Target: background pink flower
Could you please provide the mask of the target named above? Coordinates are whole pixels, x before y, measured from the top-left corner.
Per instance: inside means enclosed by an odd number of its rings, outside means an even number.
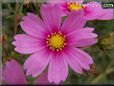
[[[12,59],[12,60],[6,62],[4,68],[3,66],[2,75],[3,81],[8,84],[26,84],[27,83],[26,78],[24,74],[24,72],[20,64],[16,61]]]
[[[73,11],[83,10],[84,12],[84,17],[88,20],[109,20],[114,19],[113,14],[113,12],[114,10],[110,8],[108,9],[103,9],[101,4],[97,2],[93,1],[94,2],[89,2],[85,4],[83,4],[84,0],[58,0],[60,1],[56,0],[57,1],[53,0],[47,0],[48,3],[54,4],[58,4],[61,11],[61,15],[63,16],[68,15]]]
[[[23,85],[27,84],[26,76],[25,76],[23,68],[21,66],[16,60],[12,59],[11,60],[6,62],[4,68],[3,66],[2,74],[3,82],[4,84],[15,85]],[[47,76],[47,72],[46,72],[42,74],[37,78],[36,79],[34,82],[34,84],[37,84],[35,85],[40,84],[50,84],[48,81]]]
[[[55,83],[49,83],[47,75],[48,75],[48,72],[44,72],[44,73],[39,76],[39,77],[34,80],[34,84],[36,85],[40,84],[38,85],[50,85],[48,84],[52,85]]]
[[[61,81],[65,81],[68,75],[68,65],[76,72],[80,74],[84,73],[83,72],[83,69],[88,70],[90,70],[90,64],[94,63],[93,62],[92,58],[86,53],[79,48],[92,45],[96,43],[96,39],[94,39],[98,36],[92,32],[94,29],[89,27],[85,28],[83,28],[86,22],[87,21],[83,19],[83,12],[72,12],[70,16],[68,16],[63,23],[62,25],[61,20],[61,18],[60,11],[57,5],[52,5],[54,6],[48,5],[42,5],[41,8],[40,13],[41,11],[42,20],[37,16],[31,13],[27,13],[27,16],[24,16],[23,19],[20,24],[22,28],[26,33],[24,34],[19,34],[14,37],[15,39],[14,43],[12,44],[16,46],[15,50],[20,53],[27,54],[31,54],[24,64],[24,69],[26,69],[26,73],[27,75],[31,75],[31,73],[33,77],[36,77],[43,72],[46,68],[48,65],[48,78],[49,82],[53,82],[57,84],[61,82]]]

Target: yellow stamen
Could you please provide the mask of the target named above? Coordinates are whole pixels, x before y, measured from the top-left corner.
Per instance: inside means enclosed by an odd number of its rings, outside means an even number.
[[[72,11],[76,10],[77,11],[82,9],[83,7],[81,4],[77,3],[70,2],[68,3],[67,4],[68,8],[71,12]]]
[[[52,33],[51,34],[50,36],[49,34],[46,42],[48,47],[49,46],[50,49],[55,51],[59,51],[63,49],[66,44],[65,41],[65,36],[61,34],[63,33],[60,32],[56,33],[56,32]]]

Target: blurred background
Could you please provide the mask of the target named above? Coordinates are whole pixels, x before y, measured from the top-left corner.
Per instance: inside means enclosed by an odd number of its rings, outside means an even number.
[[[83,49],[90,54],[93,57],[94,61],[94,66],[93,70],[89,71],[90,72],[85,71],[83,75],[79,75],[70,69],[69,71],[69,75],[67,79],[64,83],[65,84],[114,84],[114,39],[113,41],[114,33],[114,20],[108,20],[104,21],[100,20],[97,20],[93,21],[88,21],[86,25],[88,27],[94,27],[95,29],[94,33],[98,34],[98,43],[90,47],[87,47]],[[28,55],[23,55],[18,53],[14,51],[14,48],[12,44],[11,44],[14,39],[13,38],[15,34],[19,33],[23,33],[19,25],[19,23],[24,15],[26,15],[27,12],[32,12],[36,14],[36,15],[40,15],[39,11],[41,3],[36,3],[36,0],[33,0],[30,4],[29,0],[23,0],[22,3],[19,3],[18,0],[14,0],[14,3],[13,0],[4,0],[2,3],[2,35],[0,35],[0,43],[2,43],[2,49],[0,46],[0,50],[2,53],[2,63],[4,66],[4,62],[12,58],[17,60],[17,61],[23,65],[24,62]],[[100,1],[103,3],[113,3],[113,0],[94,0],[96,1]],[[30,84],[32,84],[33,79],[30,75],[29,77],[27,77],[29,85]],[[94,1],[92,0],[85,0],[86,2],[89,1]],[[112,8],[111,6],[110,8]]]

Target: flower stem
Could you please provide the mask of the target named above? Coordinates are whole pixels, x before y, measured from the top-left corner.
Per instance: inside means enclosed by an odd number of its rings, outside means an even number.
[[[15,20],[14,31],[14,35],[15,35],[17,31],[18,21],[18,13],[17,15],[18,9],[18,0],[16,0],[15,13]]]

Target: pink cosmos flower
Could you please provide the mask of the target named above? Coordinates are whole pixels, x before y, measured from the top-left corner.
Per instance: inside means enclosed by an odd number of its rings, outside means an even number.
[[[83,0],[47,0],[48,3],[54,4],[58,4],[61,11],[61,15],[64,16],[68,15],[73,11],[83,10],[84,12],[84,17],[88,20],[109,20],[114,19],[113,14],[113,12],[114,10],[110,8],[111,9],[103,9],[100,3],[96,2],[95,1],[84,4],[81,4],[85,1]]]
[[[15,85],[13,84],[17,85],[15,84],[19,85],[23,84],[23,85],[27,84],[27,81],[25,76],[24,71],[21,66],[16,60],[12,59],[11,60],[6,62],[4,68],[3,66],[2,74],[3,82],[4,84]],[[47,77],[47,72],[46,72],[43,74],[34,81],[34,84],[49,84]]]
[[[83,19],[83,12],[77,12],[79,13],[73,12],[72,12],[70,16],[68,16],[62,24],[61,20],[60,11],[57,5],[49,6],[51,5],[42,5],[41,8],[40,12],[41,12],[42,19],[41,19],[37,16],[31,13],[27,13],[27,16],[24,16],[23,19],[20,24],[22,28],[26,33],[24,34],[19,34],[14,37],[15,41],[12,44],[16,46],[15,51],[16,51],[23,54],[31,54],[29,58],[25,61],[24,65],[24,69],[26,69],[26,73],[27,75],[31,75],[31,73],[33,77],[35,77],[42,73],[46,68],[48,65],[48,78],[49,82],[53,82],[57,84],[61,81],[65,81],[68,75],[68,65],[76,72],[80,74],[84,73],[83,72],[83,69],[88,70],[90,70],[90,64],[94,63],[93,62],[92,58],[86,53],[80,49],[80,48],[92,45],[96,43],[96,39],[94,39],[98,36],[92,32],[94,29],[89,27],[85,28],[83,28],[86,22],[87,21]]]

